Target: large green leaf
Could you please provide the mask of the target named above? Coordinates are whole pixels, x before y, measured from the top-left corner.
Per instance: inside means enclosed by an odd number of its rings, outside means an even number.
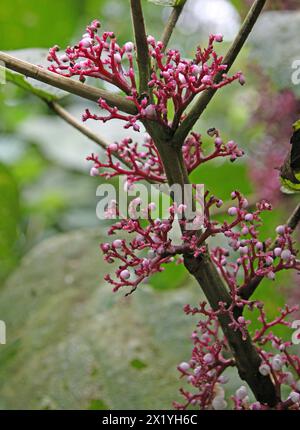
[[[6,69],[6,80],[13,83],[26,90],[38,96],[47,101],[52,101],[60,99],[68,95],[68,93],[64,91],[59,89],[30,78],[28,78],[18,73],[11,70]],[[8,51],[9,54],[17,58],[28,62],[32,64],[42,66],[46,68],[49,64],[47,60],[47,55],[48,51],[45,49],[35,48],[31,48],[33,49],[28,49],[12,51]]]
[[[182,309],[185,303],[197,304],[202,298],[198,287],[189,287],[189,283],[183,288],[165,292],[154,290],[144,285],[132,296],[125,298],[122,293],[113,294],[109,285],[103,283],[103,275],[110,266],[103,266],[98,246],[101,239],[95,229],[58,236],[44,241],[25,257],[20,267],[9,280],[0,295],[0,316],[7,324],[7,344],[0,347],[0,408],[17,409],[151,409],[166,409],[172,407],[172,400],[179,399],[178,390],[182,384],[175,366],[181,361],[189,359],[192,347],[189,337],[195,325],[193,317],[186,317]]]
[[[0,164],[0,281],[2,281],[16,263],[17,259],[16,244],[18,236],[18,227],[20,214],[19,211],[19,195],[17,186],[13,177],[4,165]]]

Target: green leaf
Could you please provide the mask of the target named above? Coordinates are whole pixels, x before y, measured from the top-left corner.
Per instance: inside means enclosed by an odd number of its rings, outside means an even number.
[[[16,244],[18,237],[18,227],[20,214],[19,211],[19,195],[16,183],[13,177],[4,165],[0,164],[0,259],[1,263],[0,268],[0,282],[5,278],[15,265],[17,261]]]
[[[174,7],[184,5],[184,3],[187,1],[185,0],[148,0],[149,2],[162,6],[170,6]]]
[[[64,91],[38,81],[31,78],[28,78],[17,72],[6,69],[6,80],[18,86],[47,101],[53,101],[58,100],[68,95],[68,93]],[[21,60],[23,60],[35,65],[42,66],[46,68],[49,64],[47,58],[48,50],[44,49],[36,48],[31,48],[33,49],[28,49],[12,51],[7,51],[7,53]],[[0,66],[1,70],[3,68]]]

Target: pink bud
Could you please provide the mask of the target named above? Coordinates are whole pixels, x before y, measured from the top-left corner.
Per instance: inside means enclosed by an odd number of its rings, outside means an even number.
[[[279,225],[276,229],[276,233],[279,235],[283,235],[285,232],[285,226],[283,225]]]
[[[242,201],[242,208],[246,209],[247,208],[249,204],[247,199],[245,198],[243,198]]]
[[[108,149],[113,152],[116,152],[118,149],[118,144],[116,143],[112,143],[108,145]]]
[[[231,207],[228,209],[228,213],[230,216],[234,216],[237,215],[238,211],[239,210],[235,207]]]
[[[215,145],[218,149],[219,148],[222,146],[223,142],[221,138],[219,137],[218,136],[215,140]]]
[[[79,44],[80,48],[90,48],[88,47],[92,46],[93,41],[90,37],[86,37],[81,40]]]
[[[239,78],[239,82],[241,85],[245,85],[246,81],[245,76],[242,74],[240,74]]]
[[[129,53],[133,51],[134,49],[134,44],[132,42],[128,42],[126,43],[125,43],[124,47],[125,51]]]
[[[281,256],[282,260],[287,261],[291,259],[292,255],[291,251],[287,249],[285,250],[281,253]]]
[[[152,45],[156,44],[155,43],[155,38],[153,36],[149,35],[147,38],[147,42]]]
[[[274,256],[277,257],[281,256],[282,250],[282,248],[278,247],[277,246],[274,250]]]
[[[62,62],[68,62],[69,61],[69,57],[65,54],[61,56],[60,59]]]
[[[214,36],[215,41],[220,43],[221,42],[223,41],[223,35],[222,34],[218,34]]]
[[[205,75],[201,80],[201,83],[205,85],[210,85],[212,84],[212,80],[210,76],[209,75]]]
[[[271,256],[267,256],[265,260],[265,264],[268,266],[271,266],[272,265],[274,261],[272,257]]]
[[[249,231],[248,227],[244,226],[246,227],[243,227],[241,231],[242,235],[246,235],[250,232]]]
[[[249,251],[247,246],[243,246],[245,247],[240,247],[239,250],[238,250],[241,256],[246,255],[248,254],[248,250]]]
[[[263,243],[261,242],[257,242],[255,246],[258,251],[262,251],[263,249]]]
[[[191,73],[195,76],[196,76],[200,73],[202,69],[197,65],[192,65],[191,69]]]
[[[122,240],[118,239],[114,241],[113,242],[113,247],[117,249],[121,248],[123,244]]]
[[[241,386],[236,392],[236,398],[240,400],[243,400],[247,395],[247,388],[245,386]]]
[[[98,168],[94,167],[93,166],[90,170],[90,176],[94,177],[99,176],[99,172]]]
[[[270,373],[271,370],[269,365],[267,364],[261,364],[259,368],[259,371],[261,375],[266,376]]]
[[[126,280],[130,278],[130,273],[129,271],[125,269],[126,270],[123,270],[120,274],[120,278],[123,278],[121,279]]]
[[[238,322],[241,324],[245,324],[245,318],[242,316],[241,315],[238,319]]]
[[[181,73],[179,73],[178,78],[181,84],[185,84],[186,83],[186,79],[184,75]]]
[[[103,243],[105,244],[101,244],[101,248],[104,253],[108,252],[110,249],[110,244],[108,243]]]
[[[272,271],[271,271],[267,274],[267,278],[271,280],[275,280],[275,276],[276,277],[274,272]]]
[[[178,367],[178,369],[184,372],[188,371],[190,368],[190,367],[189,363],[185,362],[182,362]]]
[[[245,215],[245,220],[249,222],[253,220],[253,215],[249,213]]]
[[[203,359],[206,364],[212,364],[214,362],[214,358],[212,354],[210,353],[208,353],[204,355]]]
[[[293,403],[298,403],[300,400],[300,394],[294,391],[292,391],[289,396],[289,400],[290,398]]]
[[[114,61],[118,64],[120,64],[122,60],[121,55],[119,53],[115,53],[114,56]]]

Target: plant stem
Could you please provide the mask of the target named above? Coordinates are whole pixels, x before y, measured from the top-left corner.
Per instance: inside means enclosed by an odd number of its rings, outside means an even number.
[[[95,87],[78,82],[66,77],[59,75],[37,66],[31,64],[25,61],[16,58],[10,55],[0,51],[0,61],[5,62],[5,67],[29,77],[53,86],[86,99],[96,102],[102,97],[110,106],[115,107],[122,111],[133,115],[136,114],[137,110],[135,106],[131,101],[127,100],[123,97]]]
[[[180,5],[173,7],[173,9],[169,17],[163,32],[161,41],[162,41],[164,46],[163,51],[163,53],[166,49],[178,20],[185,5],[186,1],[187,0],[183,0]]]
[[[139,82],[140,94],[144,92],[148,93],[149,89],[148,87],[148,83],[150,79],[150,60],[149,56],[147,38],[144,20],[142,8],[141,4],[141,0],[130,0],[131,8],[131,12],[134,31],[135,39],[137,54],[137,61],[139,72]]]
[[[229,49],[222,63],[228,66],[226,71],[229,71],[245,43],[255,24],[267,0],[256,0],[247,15],[237,36]],[[177,130],[173,139],[174,144],[177,145],[184,141],[188,134],[195,124],[213,97],[217,90],[209,89],[202,93],[182,123]],[[215,83],[218,83],[222,77],[223,72],[216,75]]]

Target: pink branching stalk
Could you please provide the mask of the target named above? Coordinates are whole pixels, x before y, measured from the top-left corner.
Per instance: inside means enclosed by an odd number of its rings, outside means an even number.
[[[106,148],[105,161],[101,161],[98,155],[93,154],[86,159],[94,163],[90,171],[91,176],[101,176],[107,179],[121,175],[125,176],[129,186],[135,182],[142,180],[158,183],[166,183],[166,178],[163,166],[157,149],[151,137],[146,134],[143,145],[141,147],[130,138],[125,138],[119,143],[112,143]],[[209,130],[209,134],[214,138],[214,149],[209,153],[204,150],[201,135],[193,133],[186,139],[182,149],[184,161],[189,174],[197,168],[197,167],[206,162],[218,158],[229,157],[230,161],[234,162],[237,158],[241,157],[244,153],[233,140],[223,143],[218,130],[214,129],[213,131]],[[118,154],[126,164],[124,167],[121,162],[114,159],[114,154]]]

